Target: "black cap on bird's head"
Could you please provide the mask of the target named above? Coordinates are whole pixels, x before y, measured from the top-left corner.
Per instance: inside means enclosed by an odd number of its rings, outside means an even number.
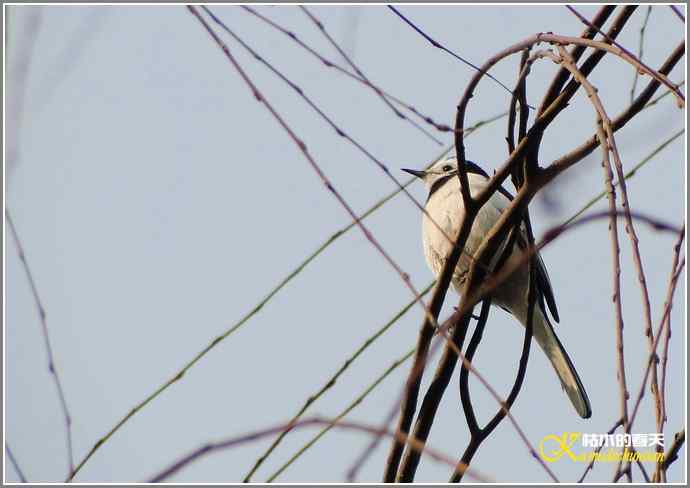
[[[421,179],[429,186],[441,178],[457,174],[458,165],[456,157],[452,156],[442,160],[437,161],[425,170],[419,170],[403,168],[401,170]],[[488,178],[487,174],[482,168],[472,161],[466,160],[465,166],[468,173],[481,175]]]

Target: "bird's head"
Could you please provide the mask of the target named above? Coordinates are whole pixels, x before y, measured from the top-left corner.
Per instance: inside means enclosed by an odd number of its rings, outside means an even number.
[[[456,158],[452,157],[447,159],[439,160],[427,169],[425,170],[402,169],[402,170],[419,178],[423,181],[428,189],[432,188],[435,182],[436,182],[443,178],[457,174],[458,168]]]

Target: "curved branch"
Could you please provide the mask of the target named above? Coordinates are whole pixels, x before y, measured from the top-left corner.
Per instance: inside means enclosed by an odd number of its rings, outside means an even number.
[[[149,479],[147,483],[158,483],[167,479],[191,463],[211,453],[218,451],[236,447],[278,433],[286,428],[286,423],[218,442],[210,442],[192,451]],[[367,424],[316,417],[302,420],[292,426],[294,430],[316,425],[327,425],[343,430],[357,431],[376,436],[401,437],[402,440],[411,442],[415,447],[420,449],[423,453],[438,462],[454,466],[455,462],[448,456],[436,450],[419,444],[413,439],[407,439],[407,436],[390,432]],[[488,478],[474,469],[469,472],[478,480],[486,482]]]

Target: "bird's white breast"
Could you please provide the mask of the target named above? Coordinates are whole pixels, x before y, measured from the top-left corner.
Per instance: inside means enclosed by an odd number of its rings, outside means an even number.
[[[423,218],[423,240],[425,256],[427,263],[435,275],[439,275],[452,248],[461,224],[465,214],[460,187],[459,180],[455,175],[435,192],[431,196],[426,205],[426,214]],[[491,198],[481,209],[474,223],[470,234],[453,277],[453,283],[458,292],[463,278],[469,267],[471,261],[484,237],[498,219],[501,213],[510,203],[507,197],[497,192]],[[482,175],[468,174],[471,195],[476,196],[486,185],[487,180]]]

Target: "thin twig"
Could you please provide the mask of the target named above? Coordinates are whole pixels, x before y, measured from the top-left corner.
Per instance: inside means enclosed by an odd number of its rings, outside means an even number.
[[[599,444],[593,452],[595,454],[591,459],[580,478],[578,479],[577,483],[582,483],[587,475],[593,468],[596,459],[596,455],[601,451],[604,446],[604,443]],[[619,419],[607,433],[609,435],[613,434],[621,425],[623,425],[622,419]]]
[[[675,434],[673,442],[666,454],[665,454],[663,466],[663,470],[666,471],[670,466],[678,457],[678,453],[685,442],[685,428],[679,432]]]
[[[395,361],[372,383],[352,402],[339,414],[334,418],[334,422],[338,422],[347,415],[363,401],[383,380],[408,359],[412,356],[415,350],[411,350]],[[271,475],[267,478],[266,483],[271,483],[305,452],[310,448],[324,435],[333,428],[333,424],[325,427],[313,437]],[[294,423],[291,420],[290,424]]]
[[[681,129],[659,145],[654,149],[648,155],[635,165],[624,175],[624,179],[627,180],[634,176],[637,172],[674,141],[685,133],[685,129]],[[567,220],[564,224],[569,224],[599,201],[606,196],[606,190],[604,190],[590,200]],[[620,182],[616,181],[613,186],[617,186]]]
[[[330,45],[334,48],[359,77],[364,80],[369,87],[381,98],[385,105],[389,107],[393,111],[395,115],[402,119],[407,120],[404,114],[397,110],[378,88],[373,85],[369,79],[340,46],[327,31],[324,24],[307,8],[303,5],[299,5],[299,7],[302,11],[314,24],[328,41]]]
[[[627,401],[629,397],[627,386],[625,370],[623,331],[624,326],[621,299],[620,276],[621,272],[615,187],[613,185],[613,172],[609,153],[613,153],[617,169],[621,166],[610,121],[596,90],[577,68],[567,52],[562,46],[558,46],[560,58],[553,57],[554,61],[567,68],[581,84],[587,93],[597,116],[596,123],[596,128],[602,152],[606,187],[608,196],[610,219],[609,230],[611,241],[612,259],[613,297],[615,316],[615,326],[617,361],[617,375],[620,389],[619,394],[620,413],[625,434],[629,434],[628,411]],[[628,226],[631,220],[624,196],[623,202]],[[625,188],[625,180],[621,170],[618,177],[621,189]],[[627,474],[628,482],[632,481],[629,469]]]
[[[625,229],[629,237],[634,264],[640,288],[645,328],[644,333],[648,341],[648,348],[651,353],[654,342],[649,294],[639,246],[639,241],[631,215],[630,204],[625,176],[611,123],[596,92],[592,88],[590,95],[593,104],[596,108],[606,133],[610,150],[613,156],[618,182],[621,192],[621,204],[623,208],[626,224]],[[655,362],[652,370],[651,387],[655,400],[655,413],[658,427],[660,424],[662,415],[661,410],[661,398],[658,385],[657,366],[658,360],[655,355]],[[622,367],[622,360],[619,360],[619,374],[624,375],[624,371]],[[559,50],[562,56],[569,56],[564,48],[560,47]],[[621,349],[620,354],[622,354],[622,316],[621,319]],[[624,425],[626,433],[630,433],[625,424],[626,419],[624,415]],[[612,182],[610,182],[613,193],[615,199],[615,193]],[[620,293],[615,294],[620,301]],[[625,390],[626,398],[629,393]],[[614,220],[611,225],[616,225]],[[623,376],[623,386],[625,381]]]
[[[19,478],[21,483],[28,483],[27,479],[19,465],[12,451],[6,441],[5,446],[5,451],[9,460],[13,467]],[[6,477],[6,472],[5,475]]]
[[[395,13],[400,18],[433,46],[447,53],[473,69],[477,71],[481,71],[481,68],[460,56],[436,41],[415,24],[411,21],[392,5],[387,5],[389,9]],[[490,74],[486,73],[489,78],[499,85],[505,90],[512,95],[512,91],[507,86]]]
[[[666,409],[666,375],[667,371],[669,346],[671,335],[671,329],[670,316],[669,314],[667,320],[668,322],[664,337],[664,343],[662,355],[661,366],[662,371],[661,378],[661,385],[660,385],[662,404],[662,422],[657,432],[663,432],[663,423],[667,420]],[[673,256],[671,270],[671,275],[668,280],[671,281],[678,267],[682,245],[685,235],[684,228],[683,232],[679,233],[678,238],[673,247]],[[665,304],[666,307],[671,305]]]
[[[317,27],[330,43],[338,52],[341,56],[352,68],[360,78],[364,80],[366,84],[370,87],[393,112],[399,118],[406,121],[425,134],[433,139],[440,145],[443,143],[432,136],[422,127],[416,122],[408,118],[404,114],[394,107],[381,90],[374,86],[361,70],[351,59],[327,31],[323,23],[310,11],[304,5],[299,5],[300,9],[304,12]]]
[[[545,94],[539,108],[538,114],[542,115],[547,108],[553,103],[563,87],[570,77],[570,72],[562,66],[554,77],[551,84]],[[598,29],[604,25],[617,6],[614,5],[603,5],[599,10],[592,20],[592,26],[587,26],[580,36],[582,38],[592,39],[596,36]],[[573,47],[570,53],[571,57],[577,62],[586,50],[585,46],[578,45]],[[581,64],[581,71],[586,74],[586,68],[585,64],[597,64],[601,57],[594,57],[596,53],[588,58],[588,63]],[[624,8],[616,23],[618,25],[626,19],[622,16],[626,13]],[[608,31],[615,36],[620,29]]]
[[[39,315],[44,342],[48,363],[48,369],[52,377],[56,387],[65,423],[66,439],[66,443],[68,458],[68,474],[74,472],[74,461],[72,437],[72,420],[70,412],[66,402],[66,398],[60,377],[56,366],[48,328],[46,311],[39,294],[35,279],[30,267],[22,244],[19,235],[8,208],[5,208],[5,217],[11,234],[16,246],[19,258],[30,286],[36,309]]]
[[[540,106],[539,119],[533,126],[539,128],[535,140],[527,149],[529,159],[533,161],[540,161],[539,155],[543,136],[545,130],[561,112],[567,108],[571,100],[580,88],[579,82],[567,70],[561,66]],[[607,31],[608,39],[615,39],[621,33],[637,7],[633,5],[623,6]],[[591,40],[595,37],[600,27],[604,25],[608,17],[614,10],[608,11],[608,8],[616,8],[603,6],[592,20],[592,26],[587,26],[580,38]],[[594,50],[578,67],[579,71],[586,77],[592,73],[607,53],[605,50]],[[584,53],[587,45],[574,45],[571,51],[574,65]],[[559,94],[558,91],[569,78],[571,79]],[[603,41],[607,43],[611,41]]]
[[[336,70],[350,78],[383,94],[387,99],[411,112],[426,123],[432,126],[437,130],[441,132],[452,132],[453,129],[447,125],[435,122],[431,117],[422,113],[413,106],[384,90],[380,87],[369,82],[336,63],[326,58],[299,38],[295,32],[291,31],[265,16],[254,9],[246,5],[239,6],[260,20],[285,35],[302,48],[315,57],[325,66]],[[426,133],[430,138],[439,143],[441,143],[430,134]]]
[[[412,308],[416,301],[415,299],[408,303],[391,318],[388,322],[369,337],[364,342],[356,351],[345,360],[343,364],[324,384],[319,390],[308,398],[300,409],[288,423],[288,428],[280,434],[269,447],[257,460],[251,469],[244,478],[243,482],[250,482],[251,478],[267,458],[273,452],[290,430],[289,425],[296,423],[311,405],[316,401],[327,391],[336,384],[338,379],[360,355]],[[425,296],[433,285],[432,281],[422,292]]]
[[[609,38],[612,44],[620,50],[620,54],[614,51],[610,51],[622,57],[627,57],[631,64],[637,65],[638,70],[646,72],[649,75],[656,78],[672,90],[678,99],[681,106],[683,106],[685,101],[685,97],[679,89],[663,75],[652,69],[627,49],[614,40]],[[566,5],[566,8],[572,12],[581,21],[586,25],[593,26],[590,22],[576,10],[572,6]],[[600,33],[607,38],[608,38],[607,34],[599,29]]]
[[[638,57],[641,61],[643,58],[644,38],[645,32],[649,19],[652,9],[652,5],[648,5],[646,13],[640,31],[638,49]],[[635,69],[633,81],[630,93],[630,104],[634,100],[636,88],[639,76],[639,72]]]
[[[550,180],[554,178],[565,169],[569,168],[587,156],[598,147],[599,143],[596,133],[587,140],[574,149],[555,160],[545,169],[544,177]],[[658,80],[653,79],[629,107],[620,113],[612,122],[612,130],[617,131],[623,127],[644,108],[661,84]],[[685,43],[683,40],[674,50],[659,69],[659,73],[668,74],[684,56],[685,48]]]
[[[685,18],[676,5],[670,5],[670,7],[675,14],[684,22],[685,22]]]
[[[679,277],[685,266],[685,258],[683,258],[678,265],[675,271],[670,278],[667,293],[664,309],[661,320],[656,332],[654,343],[652,349],[652,354],[649,354],[647,360],[642,382],[630,417],[630,423],[631,427],[636,417],[641,401],[644,396],[647,381],[654,359],[660,338],[667,324],[667,318],[671,310],[673,302],[673,298]]]
[[[187,465],[211,453],[231,448],[275,434],[285,429],[286,423],[275,426],[226,440],[215,442],[210,442],[184,456],[154,476],[150,478],[149,483],[159,483],[169,478]],[[319,417],[315,417],[302,420],[293,426],[293,430],[318,425],[331,425],[339,429],[366,433],[371,435],[391,437],[397,434],[370,425],[361,423],[342,421]],[[417,446],[426,455],[438,462],[449,465],[454,467],[455,462],[448,456],[427,446]],[[479,481],[486,481],[487,478],[472,468],[468,473]],[[403,441],[407,441],[407,437],[398,433]]]
[[[525,80],[530,72],[531,65],[536,58],[529,56],[529,49],[523,50],[519,66],[518,80],[509,105],[508,115],[506,140],[508,147],[509,156],[515,149],[515,135],[516,109],[518,101],[522,102],[521,98],[525,95]],[[523,131],[526,121],[526,117],[523,117],[521,112],[519,141],[525,135]]]
[[[648,108],[652,106],[657,104],[660,101],[673,93],[672,91],[668,90],[667,91],[655,98],[645,105],[645,108]],[[685,84],[685,80],[683,79],[676,84],[680,87]]]
[[[646,483],[650,483],[652,482],[643,464],[639,458],[636,458],[636,463],[641,472]],[[634,448],[631,448],[631,451],[633,454],[637,452]]]
[[[671,319],[670,313],[666,316],[665,333],[663,339],[662,357],[661,366],[662,370],[660,391],[661,407],[661,415],[657,422],[657,432],[663,432],[664,424],[667,419],[666,402],[666,376],[668,360],[668,356],[671,334]],[[681,232],[674,246],[671,273],[669,278],[669,282],[673,280],[673,277],[677,270],[685,232]],[[657,463],[657,467],[654,474],[654,479],[661,482],[665,482],[666,474],[664,469],[662,463]],[[672,304],[665,303],[665,306],[672,306]],[[657,446],[657,453],[659,450],[659,446]]]

